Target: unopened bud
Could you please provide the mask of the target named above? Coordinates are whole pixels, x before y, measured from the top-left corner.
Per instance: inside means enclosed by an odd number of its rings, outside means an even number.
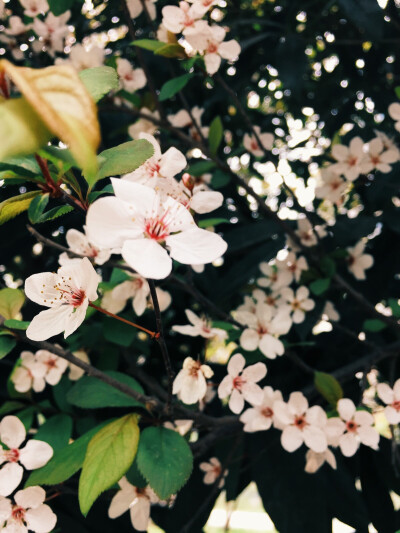
[[[188,173],[184,173],[182,177],[182,181],[185,187],[191,191],[192,191],[195,185],[195,178]]]

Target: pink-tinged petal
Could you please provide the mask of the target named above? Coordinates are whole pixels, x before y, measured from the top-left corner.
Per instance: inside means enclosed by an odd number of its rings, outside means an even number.
[[[255,382],[256,383],[261,380],[266,376],[267,372],[267,368],[265,364],[260,362],[250,366],[243,370],[242,375],[243,378],[247,381]]]
[[[214,53],[210,53],[212,54],[207,54],[204,56],[204,60],[206,68],[207,73],[211,75],[215,74],[218,70],[220,66],[221,62],[221,58],[218,54]]]
[[[88,300],[85,300],[80,306],[71,312],[67,319],[65,323],[65,329],[64,338],[66,338],[78,329],[80,325],[84,322],[86,316],[86,312],[88,305]]]
[[[194,211],[199,214],[203,214],[211,212],[218,208],[223,204],[224,198],[222,194],[216,191],[200,191],[195,193],[191,200],[190,204],[190,208]]]
[[[168,5],[168,6],[163,7],[162,12],[163,20],[162,18],[162,23],[165,28],[172,33],[180,33],[182,28],[182,24],[183,14],[180,8],[176,6],[172,6]]]
[[[379,446],[380,435],[373,427],[369,426],[365,426],[363,427],[359,427],[357,431],[358,435],[360,439],[361,443],[374,449],[377,450]]]
[[[2,523],[7,520],[10,516],[12,511],[12,505],[10,500],[2,497],[0,497],[0,523]]]
[[[240,338],[240,345],[244,350],[249,351],[253,351],[257,349],[259,344],[260,338],[258,334],[255,330],[251,329],[245,329],[241,335]]]
[[[180,172],[186,167],[187,163],[185,156],[180,151],[173,147],[171,147],[163,154],[160,160],[160,169],[159,174],[165,177],[173,177]]]
[[[179,393],[179,397],[185,404],[190,405],[194,404],[203,399],[206,394],[207,390],[207,384],[204,376],[199,372],[197,378],[190,378],[185,381]]]
[[[19,418],[15,416],[10,415],[3,418],[0,424],[0,438],[1,442],[11,449],[18,449],[25,439],[26,437],[26,432],[25,428],[23,424]]]
[[[0,470],[0,496],[8,496],[18,487],[22,480],[24,471],[23,467],[17,463],[6,463]]]
[[[310,473],[314,473],[318,471],[321,466],[325,463],[325,454],[323,453],[317,453],[310,449],[309,449],[306,454],[306,461],[305,472]]]
[[[1,530],[2,532],[3,533],[28,533],[28,529],[23,524],[12,521],[13,522],[9,522],[9,524]]]
[[[140,239],[136,240],[129,240],[124,243],[122,250],[122,256],[127,263],[141,275],[146,278],[153,279],[164,279],[169,275],[172,269],[172,261],[167,252],[159,243],[151,239]]]
[[[264,334],[261,338],[259,345],[260,350],[266,357],[271,359],[275,359],[277,355],[283,355],[284,351],[284,347],[282,342],[278,339],[273,336],[268,334]]]
[[[339,437],[345,432],[346,426],[344,422],[338,417],[334,417],[327,420],[327,425],[326,423],[325,431],[328,437],[329,443],[338,442]]]
[[[16,391],[22,393],[29,391],[32,385],[32,378],[29,371],[23,367],[17,367],[12,374],[11,379],[12,382]]]
[[[150,517],[150,508],[151,504],[149,499],[145,497],[139,497],[136,502],[131,504],[130,513],[131,522],[134,528],[139,531],[147,531]]]
[[[133,486],[129,484],[129,486],[127,486],[117,492],[112,499],[108,511],[108,516],[112,519],[117,518],[127,511],[130,505],[136,496]]]
[[[142,290],[140,290],[133,299],[132,305],[135,312],[137,316],[141,316],[145,311],[147,306],[147,297],[148,293]]]
[[[257,384],[253,383],[246,383],[242,386],[241,391],[244,399],[254,406],[258,406],[262,404],[263,398],[263,392],[261,388]]]
[[[221,382],[218,388],[218,398],[223,399],[227,397],[231,394],[233,388],[233,384],[232,377],[228,375],[224,377],[224,378]]]
[[[91,242],[100,248],[120,248],[126,239],[133,239],[139,237],[142,233],[142,229],[136,220],[135,211],[126,203],[114,197],[107,197],[98,200],[91,204],[87,212],[86,227],[87,234]]]
[[[372,414],[364,410],[356,411],[356,412],[354,416],[354,420],[356,424],[362,426],[366,425],[369,426],[373,425],[374,421]]]
[[[285,402],[281,400],[278,400],[274,402],[273,406],[274,414],[279,423],[285,425],[291,424],[293,421],[293,415],[290,411],[288,406]]]
[[[288,405],[289,408],[292,413],[298,415],[303,415],[307,411],[308,407],[308,402],[304,395],[300,392],[296,391],[291,393],[289,398]]]
[[[45,272],[43,273],[35,274],[29,277],[25,281],[25,285],[24,289],[27,297],[34,302],[45,307],[51,307],[51,301],[58,299],[60,294],[59,291],[54,288],[59,281],[58,275],[50,272]]]
[[[296,309],[294,313],[293,314],[292,319],[294,324],[299,324],[303,322],[305,318],[305,314],[302,310]]]
[[[17,504],[26,509],[31,508],[36,508],[40,506],[45,501],[46,495],[45,490],[41,487],[37,486],[33,486],[19,491],[15,494],[14,498]]]
[[[352,434],[347,433],[343,435],[342,435],[339,440],[339,445],[343,455],[347,457],[350,457],[354,455],[357,451],[359,447],[359,442],[356,437]]]
[[[364,154],[364,149],[363,151],[364,143],[364,142],[359,136],[352,138],[349,144],[349,148],[352,154],[354,154],[360,157]]]
[[[85,255],[85,250],[89,246],[89,242],[85,234],[75,229],[69,229],[66,234],[66,240],[69,248],[74,251],[81,254]]]
[[[229,60],[235,60],[239,55],[241,51],[241,48],[239,44],[236,40],[228,40],[230,41],[223,42],[219,45],[218,52],[222,58]]]
[[[338,401],[337,406],[337,410],[339,414],[343,420],[347,421],[352,419],[356,411],[356,409],[354,403],[349,399],[343,398]]]
[[[29,339],[37,341],[43,341],[64,331],[68,320],[72,310],[71,306],[67,305],[61,305],[61,306],[43,311],[34,317],[27,329],[26,334]]]
[[[229,407],[233,413],[238,414],[243,410],[244,406],[244,399],[242,394],[236,389],[234,389],[231,395],[229,402]]]
[[[190,309],[186,309],[185,312],[186,316],[191,324],[194,326],[201,328],[203,324],[203,320],[199,317],[192,311]]]
[[[47,443],[43,441],[36,440],[30,439],[24,448],[20,450],[20,461],[23,466],[28,470],[32,470],[40,468],[46,464],[50,460],[53,455],[53,448]]]
[[[317,427],[313,426],[308,426],[303,429],[304,437],[304,441],[307,446],[311,449],[317,453],[323,453],[327,448],[327,439],[326,435],[323,430]]]
[[[313,406],[309,409],[308,409],[306,418],[309,423],[314,426],[325,427],[327,423],[327,417],[326,413],[321,407],[316,405],[317,406]]]
[[[400,119],[400,104],[396,102],[389,105],[388,110],[388,112],[390,116],[393,120],[399,121]]]
[[[400,411],[398,411],[392,407],[391,406],[387,406],[384,410],[385,415],[389,424],[396,425],[400,423]]]
[[[345,160],[347,158],[348,154],[348,149],[345,145],[337,144],[332,147],[332,155],[336,160],[341,161]]]
[[[96,300],[98,296],[97,293],[97,289],[99,282],[99,277],[96,271],[88,258],[84,258],[78,263],[72,267],[73,269],[78,268],[78,272],[75,274],[75,278],[77,281],[78,287],[84,289],[87,298],[91,301]]]
[[[235,377],[239,375],[245,367],[246,361],[242,354],[238,353],[237,353],[230,358],[227,368],[227,371],[230,376]]]
[[[227,244],[219,235],[203,229],[193,228],[181,232],[181,233],[167,237],[166,243],[170,250],[171,257],[181,263],[190,265],[205,264],[212,262],[222,256],[225,252],[227,248]]]
[[[214,466],[212,464],[205,462],[203,462],[199,464],[199,468],[204,472],[208,472],[214,469]],[[211,460],[210,461],[211,463]]]
[[[44,504],[34,509],[30,509],[25,513],[25,517],[28,528],[36,533],[50,533],[55,528],[57,521],[57,517],[48,505]]]
[[[185,325],[179,326],[181,325],[176,325],[172,327],[172,330],[177,332],[183,335],[193,336],[194,337],[198,336],[202,333],[201,332],[199,328],[191,325]]]
[[[284,428],[284,429],[281,435],[281,443],[283,448],[287,451],[291,453],[298,449],[303,443],[303,434],[299,428],[292,426],[288,426]]]

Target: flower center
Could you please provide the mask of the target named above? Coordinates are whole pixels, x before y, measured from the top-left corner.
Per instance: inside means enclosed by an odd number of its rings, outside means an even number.
[[[258,150],[259,148],[257,141],[254,139],[253,139],[250,144],[252,150]]]
[[[291,304],[293,309],[296,310],[300,309],[301,307],[301,303],[297,300],[293,300],[292,304]]]
[[[4,453],[7,462],[14,463],[18,462],[20,454],[18,449],[11,449],[4,452]]]
[[[352,420],[346,423],[346,428],[348,432],[353,432],[353,433],[357,432],[358,425]]]
[[[358,160],[358,158],[354,156],[353,157],[349,157],[348,161],[348,165],[352,167],[353,167],[357,164]]]
[[[398,400],[397,400],[393,402],[391,406],[397,411],[400,411],[400,401]]]
[[[12,515],[11,515],[13,520],[22,524],[24,522],[25,516],[25,509],[19,506],[14,506],[12,510]]]
[[[213,43],[209,43],[207,50],[207,53],[212,54],[212,53],[216,53],[218,50],[218,46],[217,44],[212,42]]]
[[[261,410],[261,414],[266,418],[271,418],[273,415],[274,414],[273,411],[270,407],[266,407]]]
[[[306,420],[304,415],[300,415],[302,416],[298,416],[295,418],[294,425],[301,430],[303,430],[308,424]]]
[[[199,362],[193,362],[189,369],[188,370],[190,376],[193,377],[197,377],[199,371],[201,366]]]
[[[57,365],[57,360],[54,358],[50,358],[46,360],[44,364],[48,367],[48,370],[50,370],[56,367]]]
[[[236,376],[233,380],[233,388],[236,389],[240,391],[243,386],[246,382],[247,381],[240,376]]]
[[[150,176],[151,177],[153,177],[158,174],[160,170],[160,166],[158,162],[148,162],[146,165],[146,169]]]
[[[167,222],[165,220],[166,213],[161,217],[156,217],[145,220],[145,227],[144,232],[147,237],[154,240],[159,241],[164,241],[168,237],[170,233]]]

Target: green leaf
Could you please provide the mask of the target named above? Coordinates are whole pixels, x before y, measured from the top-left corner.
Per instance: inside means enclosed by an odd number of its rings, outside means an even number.
[[[23,97],[4,100],[0,103],[0,112],[1,116],[0,127],[0,137],[2,141],[0,147],[0,162],[10,157],[34,153],[47,144],[52,135],[39,117]]]
[[[400,309],[399,300],[398,300],[394,298],[389,298],[388,302],[391,309],[394,317],[399,318],[400,316]]]
[[[113,407],[135,407],[143,405],[131,397],[103,382],[93,377],[88,376],[84,376],[74,384],[67,394],[67,398],[68,402],[75,406],[86,409],[91,409]],[[107,371],[106,374],[111,377],[128,386],[137,392],[143,394],[144,392],[142,388],[135,379],[119,372],[111,371]]]
[[[343,397],[343,391],[341,386],[339,382],[333,376],[329,374],[324,372],[320,372],[316,371],[314,374],[314,383],[316,388],[325,399],[334,407],[336,407],[337,401]]]
[[[23,291],[16,289],[10,288],[0,289],[0,315],[6,319],[11,319],[16,317],[20,311],[25,301],[25,297]]]
[[[309,286],[310,290],[313,294],[318,296],[324,293],[329,287],[331,282],[331,278],[323,278],[313,281]]]
[[[151,51],[155,51],[165,46],[165,42],[148,39],[143,39],[139,40],[136,40],[131,43],[132,44],[137,47]]]
[[[88,446],[79,482],[78,494],[81,513],[86,516],[94,502],[100,494],[111,487],[121,479],[131,466],[136,455],[140,434],[137,415],[129,414],[109,424],[102,429],[93,437]]]
[[[75,209],[73,207],[68,205],[63,205],[65,206],[59,206],[51,209],[42,214],[38,220],[37,219],[36,223],[42,223],[51,220],[53,220],[65,214],[69,213]]]
[[[398,99],[399,98],[400,100],[400,86],[399,86],[394,89],[395,91],[395,93]]]
[[[42,194],[41,191],[31,191],[12,198],[6,200],[0,203],[0,225],[6,222],[20,214],[28,209],[32,200],[37,196]]]
[[[0,416],[3,416],[20,409],[26,406],[25,405],[25,404],[21,402],[17,401],[6,401],[0,408]]]
[[[219,169],[213,173],[211,181],[212,187],[215,189],[219,189],[227,185],[230,181],[231,177],[226,173]]]
[[[211,154],[215,155],[217,152],[221,142],[223,138],[223,127],[221,119],[218,115],[213,120],[210,125],[209,133],[208,137],[210,150]]]
[[[203,160],[190,165],[190,166],[188,170],[188,173],[196,177],[199,177],[215,168],[215,164],[213,161]]]
[[[220,224],[226,224],[226,223],[230,224],[230,220],[223,218],[209,218],[211,219],[206,219],[200,220],[197,225],[201,228],[205,228],[213,226],[216,226]]]
[[[34,198],[30,204],[28,210],[28,217],[31,223],[34,224],[39,220],[43,213],[49,201],[49,194],[47,193],[41,195]]]
[[[1,335],[0,338],[0,359],[4,358],[7,354],[8,355],[16,345],[16,341],[14,338],[10,337],[7,335]]]
[[[53,485],[62,483],[74,475],[82,466],[86,453],[87,448],[92,437],[107,423],[103,423],[98,426],[76,440],[71,444],[59,450],[56,450],[51,460],[43,467],[31,473],[24,487],[39,485]]]
[[[137,463],[140,471],[147,480],[153,489],[161,499],[166,499],[181,489],[191,474],[193,465],[193,457],[189,446],[185,439],[175,431],[161,427],[148,427],[142,432],[137,457]]]
[[[184,48],[178,43],[164,43],[164,46],[158,48],[154,50],[154,54],[169,58],[186,58],[187,56]]]
[[[150,142],[144,139],[129,141],[113,148],[101,152],[99,156],[99,172],[96,177],[96,181],[106,177],[124,174],[135,170],[146,162],[151,157],[154,155],[154,148]]]
[[[73,425],[71,417],[65,414],[58,414],[48,419],[38,430],[33,439],[44,441],[51,445],[54,451],[61,449],[68,445],[72,432],[72,427]]]
[[[65,172],[72,167],[79,167],[69,150],[64,148],[60,148],[56,146],[52,146],[50,145],[40,150],[39,155],[52,162],[59,171]]]
[[[6,319],[4,323],[5,326],[12,329],[22,330],[26,330],[28,327],[30,323],[29,321],[22,321],[14,319]]]
[[[48,0],[49,7],[51,12],[57,17],[64,13],[72,7],[75,2],[75,0]]]
[[[192,77],[194,75],[189,73],[169,80],[162,86],[159,97],[159,101],[164,101],[169,99],[184,88]]]
[[[116,70],[111,67],[103,66],[95,67],[83,70],[79,73],[79,77],[92,97],[95,102],[97,102],[104,96],[112,90],[116,90],[120,87]]]
[[[378,319],[368,319],[363,322],[363,324],[362,328],[367,331],[373,332],[377,332],[381,331],[387,327],[387,324],[386,324],[382,321]]]
[[[10,171],[19,176],[30,179],[35,179],[40,174],[40,170],[35,160],[33,160],[28,156],[22,156],[20,157],[16,157],[8,158],[4,161],[0,163],[0,171]]]
[[[104,321],[103,332],[104,338],[109,341],[120,346],[129,347],[137,336],[137,330],[131,326],[115,320],[105,319]],[[123,317],[125,315],[120,315]]]

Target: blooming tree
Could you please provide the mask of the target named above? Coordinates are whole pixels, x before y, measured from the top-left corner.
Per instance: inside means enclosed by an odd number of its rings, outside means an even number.
[[[0,532],[147,531],[152,521],[168,533],[201,531],[221,490],[234,501],[250,482],[255,482],[266,511],[281,533],[331,532],[334,517],[360,532],[400,530],[395,494],[400,494],[399,454],[400,386],[398,363],[400,318],[399,181],[400,80],[396,63],[400,1],[336,0],[319,9],[304,0],[253,2],[145,0],[0,0],[0,345],[2,392],[0,408]]]

